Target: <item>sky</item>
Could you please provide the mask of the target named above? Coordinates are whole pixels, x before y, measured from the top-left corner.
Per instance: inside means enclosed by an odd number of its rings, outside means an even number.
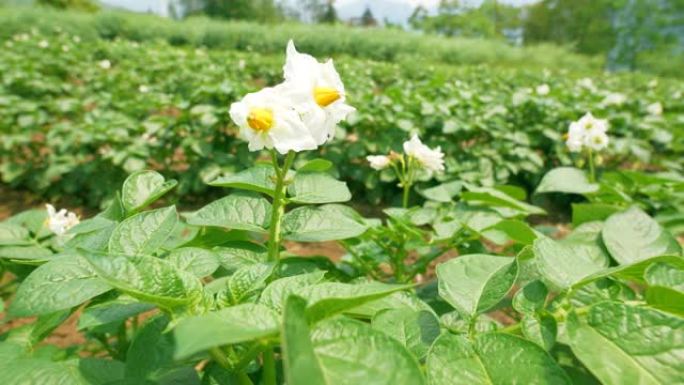
[[[439,4],[439,0],[336,0],[336,7],[341,18],[346,19],[360,16],[366,6],[370,7],[375,17],[380,20],[387,19],[396,23],[404,23],[408,17],[416,6],[422,5],[428,8],[434,8]],[[151,11],[158,14],[167,15],[168,11],[168,4],[170,0],[100,0],[100,2],[108,5],[127,9],[140,12],[146,12]],[[538,0],[500,0],[501,3],[520,5],[533,3]],[[477,0],[464,0],[465,3],[477,4],[481,2]],[[285,1],[296,1],[294,0],[282,0]]]

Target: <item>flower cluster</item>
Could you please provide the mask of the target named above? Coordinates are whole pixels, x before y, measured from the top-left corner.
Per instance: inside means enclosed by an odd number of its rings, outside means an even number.
[[[571,152],[580,152],[585,147],[591,150],[599,151],[607,147],[609,140],[607,135],[608,125],[607,120],[599,119],[596,118],[589,112],[577,121],[571,123],[568,130],[566,144]]]
[[[291,40],[287,47],[287,58],[283,69],[285,81],[276,86],[265,88],[257,92],[248,94],[240,101],[233,103],[230,108],[230,116],[240,129],[240,136],[248,142],[250,151],[257,151],[264,148],[275,149],[282,154],[294,151],[312,150],[323,144],[333,137],[338,123],[355,109],[345,103],[345,91],[344,86],[331,60],[321,63],[311,56],[297,51]]]
[[[422,143],[418,136],[414,134],[411,139],[403,143],[404,154],[409,158],[405,161],[407,164],[416,161],[421,167],[430,172],[439,172],[444,170],[444,154],[439,147],[432,149]],[[370,155],[366,157],[369,162],[371,167],[377,170],[381,170],[392,165],[395,160],[401,160],[401,156],[396,154],[390,154],[389,156],[385,155]]]
[[[59,236],[63,235],[71,228],[80,223],[78,216],[75,213],[67,211],[65,208],[58,211],[50,204],[46,204],[47,214],[48,215],[46,221],[47,227],[55,234]]]

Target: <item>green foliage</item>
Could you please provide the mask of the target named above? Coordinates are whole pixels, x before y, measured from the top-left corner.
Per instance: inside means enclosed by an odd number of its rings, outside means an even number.
[[[18,35],[0,56],[0,103],[8,110],[0,119],[10,129],[4,138],[2,174],[17,185],[30,180],[54,191],[80,189],[69,178],[87,178],[109,198],[101,212],[61,231],[43,209],[28,210],[0,222],[0,309],[10,324],[0,332],[0,384],[19,384],[315,384],[432,385],[451,384],[678,384],[684,372],[684,256],[674,233],[682,231],[683,194],[679,101],[663,97],[680,83],[658,88],[640,78],[600,77],[604,90],[634,89],[634,99],[621,106],[601,105],[605,91],[592,90],[564,74],[523,77],[518,70],[490,77],[488,70],[440,68],[431,73],[418,65],[402,70],[391,64],[350,61],[339,66],[350,75],[349,98],[359,100],[359,113],[322,152],[327,159],[271,153],[271,166],[256,162],[228,133],[227,102],[270,76],[281,63],[262,55],[196,51],[150,43],[112,42],[74,43],[73,36],[59,32],[52,37]],[[354,191],[367,191],[366,202],[392,201],[397,178],[359,166],[363,155],[395,149],[408,131],[418,131],[435,144],[444,143],[448,173],[411,177],[406,192],[423,176],[417,189],[425,201],[405,199],[403,208],[387,207],[369,219],[347,205]],[[580,168],[583,161],[566,155],[559,132],[584,109],[592,107],[611,120],[611,146],[591,183]],[[186,194],[203,181],[230,191],[191,212],[177,211],[171,190],[177,188]],[[342,241],[347,254],[341,258],[293,256],[282,241],[299,242]],[[71,318],[85,340],[63,350],[42,341]],[[33,153],[11,147],[18,143],[46,157],[45,170],[13,158]],[[564,217],[554,204],[573,210],[561,236],[548,221]],[[665,117],[645,116],[645,103],[659,100],[667,105]],[[533,81],[551,83],[551,96],[523,90]],[[135,145],[140,130],[158,137],[162,144]],[[131,99],[131,84],[160,88]],[[147,161],[177,177],[174,181],[146,168]],[[48,55],[49,49],[68,44],[68,55]],[[614,165],[657,168],[659,172],[641,172]],[[87,157],[92,152],[116,152],[105,159]],[[229,65],[237,60],[249,60],[245,70]],[[529,185],[500,184],[509,179]],[[13,317],[34,317],[15,323]]]
[[[318,42],[316,36],[349,35],[335,30],[318,34],[267,31],[260,44],[249,44],[254,53],[181,48],[150,41],[144,36],[114,33],[106,38],[120,37],[142,42],[99,40],[108,27],[88,24],[111,19],[114,26],[156,23],[143,17],[106,14],[83,20],[76,13],[56,14],[44,24],[41,15],[4,8],[0,13],[9,39],[0,59],[5,86],[0,91],[0,101],[6,112],[0,120],[3,131],[0,172],[3,182],[53,198],[64,196],[83,199],[89,207],[100,203],[116,190],[127,174],[150,168],[178,181],[177,195],[212,195],[206,184],[229,186],[244,182],[254,159],[235,138],[236,130],[228,118],[228,105],[240,95],[254,90],[254,84],[274,83],[283,61],[263,53],[281,52],[284,36],[292,36],[303,49],[326,55],[345,53],[346,45]],[[540,57],[539,66],[560,70],[544,74],[518,69],[503,70],[439,65],[441,59],[433,58],[440,43],[431,44],[430,52],[423,52],[411,38],[400,42],[408,47],[392,46],[390,52],[418,52],[420,59],[373,57],[383,49],[369,45],[370,58],[397,61],[400,65],[335,56],[335,64],[347,81],[350,100],[359,111],[324,154],[334,163],[330,173],[342,177],[353,194],[369,203],[390,202],[397,196],[389,186],[396,180],[390,175],[359,166],[365,154],[388,148],[397,150],[396,141],[418,130],[430,145],[455,142],[456,146],[444,146],[447,172],[439,182],[458,180],[489,186],[516,180],[532,187],[542,173],[555,164],[572,165],[578,161],[565,154],[560,134],[580,111],[594,110],[599,103],[601,116],[610,119],[613,149],[602,165],[615,165],[636,153],[642,162],[658,164],[681,155],[680,99],[674,98],[680,82],[667,81],[656,87],[648,86],[648,77],[601,75],[594,78],[597,89],[591,91],[563,73],[547,49],[542,56],[515,49],[510,56],[488,46],[468,54],[467,44],[460,44],[457,52],[444,51],[444,57],[457,63],[493,62],[529,66],[531,58]],[[157,187],[155,174],[149,172],[139,183],[149,183],[148,198],[173,186],[171,179]],[[665,116],[655,120],[645,114],[646,105],[656,101],[663,103]],[[45,35],[23,34],[25,25],[57,25],[59,33],[48,28]],[[250,25],[220,24],[227,28],[245,29],[220,36],[256,36]],[[624,92],[628,101],[621,105],[602,104],[608,92]],[[145,204],[143,197],[131,198],[125,188],[122,197],[126,211]],[[546,83],[553,89],[550,95],[540,97],[527,88]],[[239,41],[215,47],[245,49]],[[359,51],[369,40],[365,36],[352,46]],[[584,75],[582,63],[567,64]],[[175,31],[175,24],[150,31]],[[268,184],[268,168],[263,168],[262,183]],[[574,60],[562,53],[563,63]],[[45,39],[47,49],[37,46]]]

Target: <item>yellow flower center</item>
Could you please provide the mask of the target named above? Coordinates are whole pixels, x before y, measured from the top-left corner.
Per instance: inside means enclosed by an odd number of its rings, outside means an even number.
[[[593,129],[594,125],[594,123],[590,121],[585,123],[585,128],[586,130],[590,130]]]
[[[254,130],[260,132],[265,132],[269,130],[273,125],[273,114],[271,109],[265,108],[255,107],[251,108],[247,117],[247,122],[250,127]]]
[[[314,98],[317,104],[322,107],[325,107],[331,104],[337,100],[341,97],[340,93],[334,88],[328,87],[315,87],[313,92],[314,94]]]

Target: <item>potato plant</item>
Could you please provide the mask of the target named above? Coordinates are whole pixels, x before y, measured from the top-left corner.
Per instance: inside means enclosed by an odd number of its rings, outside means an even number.
[[[210,185],[229,193],[196,210],[179,212],[164,199],[179,183],[151,169],[130,173],[103,211],[87,220],[53,207],[25,211],[0,223],[0,269],[11,279],[0,286],[1,306],[12,325],[0,337],[0,384],[149,384],[330,385],[334,384],[441,385],[464,384],[681,384],[684,373],[684,263],[680,242],[667,230],[680,227],[682,181],[676,175],[610,172],[601,167],[552,169],[543,178],[530,198],[522,188],[506,185],[487,187],[463,180],[449,180],[442,174],[449,155],[412,137],[403,147],[404,153],[371,160],[375,175],[394,169],[404,206],[385,209],[386,218],[366,218],[347,204],[353,196],[347,184],[334,176],[333,161],[300,155],[322,148],[336,136],[338,122],[353,118],[344,85],[332,62],[321,63],[288,44],[283,83],[244,96],[226,111],[250,151],[268,153],[271,162],[258,162],[236,172],[210,180]],[[533,202],[553,194],[573,195],[572,231],[560,238],[531,220],[547,213]],[[309,243],[343,240],[350,255],[339,262],[326,256],[304,258],[289,254],[283,241]],[[84,339],[64,350],[42,342],[66,320],[75,322]],[[566,141],[571,149],[586,146],[597,152],[606,148],[589,134],[598,124],[583,124],[582,146]],[[427,200],[422,206],[411,205],[414,183],[434,175],[445,182],[415,189]],[[646,211],[665,214],[660,223]]]
[[[229,117],[228,105],[246,93],[278,82],[283,57],[256,53],[177,47],[151,41],[97,40],[67,32],[67,27],[43,34],[27,29],[7,36],[0,51],[0,130],[4,134],[0,152],[0,176],[3,182],[16,188],[29,189],[51,200],[67,196],[93,208],[108,200],[129,173],[151,168],[179,181],[175,194],[188,197],[214,198],[206,184],[220,175],[233,174],[252,165],[255,159],[235,137],[238,131]],[[441,183],[455,179],[489,187],[513,182],[531,191],[545,172],[559,165],[576,166],[585,161],[567,153],[562,143],[561,133],[569,122],[589,111],[610,122],[611,152],[597,160],[597,166],[617,167],[626,164],[637,171],[652,167],[682,174],[682,166],[675,161],[682,157],[684,86],[681,81],[635,74],[623,75],[567,72],[563,70],[527,71],[522,68],[458,67],[418,62],[394,64],[342,57],[335,64],[346,80],[348,96],[358,111],[337,130],[335,139],[316,153],[300,156],[301,161],[321,156],[334,162],[333,173],[347,181],[358,202],[399,206],[402,194],[393,188],[397,178],[389,169],[379,174],[364,166],[366,155],[400,150],[399,143],[416,132],[431,146],[443,146],[446,172],[437,178]],[[650,114],[648,106],[661,103],[661,115]]]

